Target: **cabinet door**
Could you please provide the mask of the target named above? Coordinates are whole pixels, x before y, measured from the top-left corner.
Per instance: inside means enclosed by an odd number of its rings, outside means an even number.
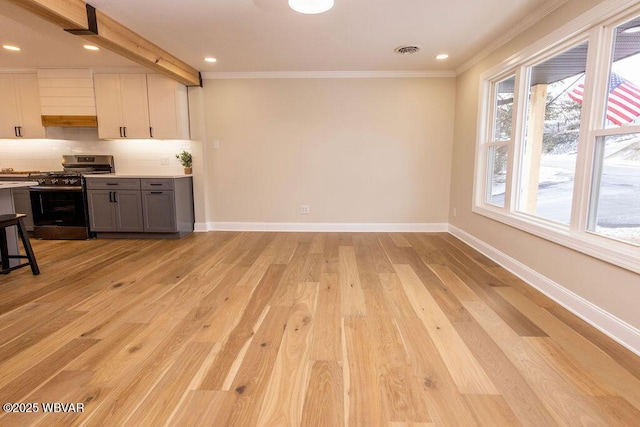
[[[113,201],[113,195],[115,192],[104,190],[92,190],[87,192],[90,230],[94,232],[113,232],[117,231],[116,211],[115,204]]]
[[[185,86],[173,80],[161,75],[153,74],[148,74],[147,79],[149,106],[149,118],[151,130],[151,137],[161,139],[189,139],[188,105],[187,94],[187,90]]]
[[[95,74],[94,79],[97,117],[98,121],[98,132],[99,138],[106,139],[114,139],[123,137],[121,129],[124,125],[120,84],[119,74]]]
[[[16,90],[19,116],[20,136],[26,138],[45,138],[45,129],[42,125],[40,96],[38,83],[37,74],[14,74],[14,82]]]
[[[117,221],[117,231],[124,232],[143,232],[142,198],[140,191],[132,190],[130,191],[125,190],[115,192],[116,197]]]
[[[15,88],[12,74],[0,74],[0,138],[13,138],[17,137],[15,127],[19,125]]]
[[[177,232],[175,209],[175,200],[173,191],[142,191],[143,200],[144,226],[144,232]]]
[[[127,138],[136,138],[141,139],[150,137],[149,110],[146,74],[120,74],[120,80],[122,103],[122,109]]]

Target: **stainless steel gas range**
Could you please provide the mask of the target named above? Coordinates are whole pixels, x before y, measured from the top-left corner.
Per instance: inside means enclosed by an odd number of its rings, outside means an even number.
[[[89,229],[86,191],[83,174],[110,173],[115,173],[114,157],[110,155],[65,155],[62,159],[63,170],[30,175],[33,180],[39,184],[29,188],[32,206],[34,225],[33,237],[43,239],[88,239],[93,237]]]

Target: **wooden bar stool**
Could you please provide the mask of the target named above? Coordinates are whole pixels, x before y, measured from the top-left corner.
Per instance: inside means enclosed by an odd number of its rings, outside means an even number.
[[[23,219],[27,215],[23,214],[4,214],[0,216],[0,247],[1,267],[0,274],[6,274],[13,270],[24,267],[30,266],[33,274],[37,275],[40,273],[26,230]],[[16,226],[19,235],[23,244],[26,255],[17,254],[11,256],[8,252],[8,246],[6,229],[12,226]],[[11,259],[27,259],[27,262],[11,267],[9,261]]]

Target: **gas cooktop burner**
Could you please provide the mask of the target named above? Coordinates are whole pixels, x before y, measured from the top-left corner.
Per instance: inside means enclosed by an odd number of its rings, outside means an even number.
[[[103,171],[97,170],[99,171],[57,171],[34,173],[29,175],[30,178],[34,178],[38,181],[43,180],[59,179],[74,178],[81,178],[85,174],[93,174],[112,173],[109,171]]]

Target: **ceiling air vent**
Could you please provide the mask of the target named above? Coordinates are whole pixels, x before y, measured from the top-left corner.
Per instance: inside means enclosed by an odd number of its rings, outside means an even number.
[[[398,47],[393,51],[399,54],[413,54],[419,51],[420,50],[420,46],[414,45],[409,45],[405,46],[402,46]]]

